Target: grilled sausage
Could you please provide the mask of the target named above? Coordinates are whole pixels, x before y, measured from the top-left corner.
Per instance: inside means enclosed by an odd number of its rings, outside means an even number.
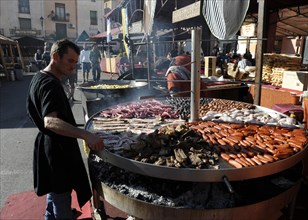
[[[266,164],[266,163],[270,162],[270,160],[259,154],[257,156],[261,162]]]
[[[224,160],[229,161],[230,160],[230,156],[229,155],[225,153],[221,153],[220,155]]]
[[[253,166],[257,165],[252,159],[247,157],[248,158],[244,158]]]
[[[297,142],[290,141],[288,142],[290,146],[298,148],[301,150],[303,150],[303,148],[302,144],[300,144]]]
[[[264,157],[270,161],[270,162],[274,162],[274,159],[272,155],[268,154],[264,154],[263,157]]]
[[[242,139],[240,137],[240,139],[235,136],[227,136],[226,138],[231,141],[235,143],[240,143],[238,142]]]
[[[246,164],[243,166],[247,167],[251,166],[251,165],[245,158],[241,157],[239,158],[241,162],[242,160],[242,163]],[[245,166],[245,165],[246,165],[247,166]]]
[[[262,162],[256,157],[258,156],[254,156],[254,157],[250,159],[252,160],[258,165],[262,165]]]
[[[217,139],[217,142],[221,145],[226,145],[227,144],[224,140],[220,139]]]
[[[236,168],[242,168],[243,166],[239,163],[236,161],[232,159],[231,158],[228,162],[228,163]]]
[[[222,138],[223,142],[224,141],[228,144],[233,147],[235,144],[234,142],[226,138]]]

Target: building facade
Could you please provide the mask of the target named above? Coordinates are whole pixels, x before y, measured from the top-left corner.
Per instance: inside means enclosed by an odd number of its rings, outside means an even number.
[[[96,34],[101,32],[104,31],[105,27],[104,14],[104,0],[77,0],[77,21],[76,25],[77,31],[79,36],[84,30],[90,36],[96,35]]]
[[[22,37],[31,37],[49,42],[63,38],[67,38],[73,41],[85,30],[89,36],[94,35],[105,30],[104,11],[104,0],[25,0],[0,0],[0,34],[13,39],[18,39]]]

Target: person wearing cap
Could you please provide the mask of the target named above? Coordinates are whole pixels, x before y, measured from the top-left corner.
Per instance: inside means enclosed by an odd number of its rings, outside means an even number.
[[[167,78],[167,83],[168,91],[171,93],[181,92],[186,91],[190,91],[191,67],[191,56],[189,55],[179,55],[174,58],[171,62],[170,66],[167,70],[165,74],[166,80]],[[181,82],[182,80],[186,80],[185,82]],[[181,95],[187,95],[186,93]]]
[[[168,91],[173,94],[178,93],[177,95],[180,96],[188,96],[190,95],[191,85],[191,56],[186,54],[182,55],[180,55],[175,57],[171,62],[170,66],[167,70],[165,76],[167,80],[167,83]],[[201,82],[200,86],[201,90],[206,88],[206,84]],[[204,94],[202,91],[201,95],[203,96]]]

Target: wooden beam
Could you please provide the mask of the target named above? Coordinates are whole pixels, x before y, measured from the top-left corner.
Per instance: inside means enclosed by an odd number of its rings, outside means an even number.
[[[27,69],[25,67],[23,58],[21,52],[20,47],[18,42],[16,45],[18,52],[21,64],[23,70],[25,71]]]
[[[267,0],[258,0],[258,18],[257,39],[256,58],[256,74],[255,79],[254,104],[256,105],[260,105],[261,96],[262,84],[261,86],[262,80],[262,73],[263,53],[263,47],[264,33],[265,13],[267,9],[266,7],[267,3]]]
[[[8,71],[5,64],[6,64],[5,60],[4,59],[4,52],[0,43],[0,54],[1,60],[3,64],[4,72],[7,79],[9,78]]]

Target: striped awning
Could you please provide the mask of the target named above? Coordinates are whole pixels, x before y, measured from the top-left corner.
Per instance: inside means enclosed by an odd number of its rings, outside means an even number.
[[[250,4],[250,0],[238,0],[234,1],[230,0],[204,0],[203,9],[202,8],[203,15],[207,23],[210,30],[215,37],[221,40],[230,40],[236,35],[240,28],[244,20]]]

